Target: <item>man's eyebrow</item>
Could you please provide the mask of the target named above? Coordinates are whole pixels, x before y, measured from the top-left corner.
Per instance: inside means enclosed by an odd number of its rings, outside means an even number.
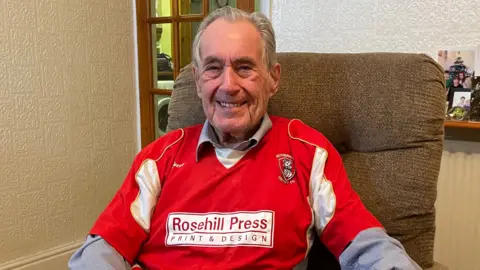
[[[221,64],[222,60],[219,57],[215,56],[207,56],[204,60],[203,62],[206,64],[208,64],[214,62],[220,62]]]
[[[241,57],[233,59],[233,63],[236,64],[246,64],[255,65],[255,60],[252,58],[247,56],[245,57]]]
[[[237,65],[242,64],[247,64],[255,66],[255,61],[253,58],[246,56],[242,57],[240,57],[232,59],[233,64]],[[213,56],[207,56],[203,61],[204,64],[208,64],[216,62],[217,63],[223,63],[223,61],[221,58],[211,55]]]

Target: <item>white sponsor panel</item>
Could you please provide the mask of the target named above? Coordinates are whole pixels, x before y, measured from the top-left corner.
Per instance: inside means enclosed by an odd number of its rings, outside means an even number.
[[[210,246],[214,247],[233,246],[248,246],[269,247],[273,247],[274,219],[274,211],[248,211],[224,213],[207,213],[203,214],[195,213],[170,213],[167,220],[167,224],[166,228],[167,232],[165,241],[167,246]]]

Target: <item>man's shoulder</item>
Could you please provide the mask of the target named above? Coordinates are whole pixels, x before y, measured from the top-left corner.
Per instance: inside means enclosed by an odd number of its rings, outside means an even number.
[[[292,119],[281,117],[275,116],[271,116],[272,121],[273,125],[281,126],[285,127],[288,134],[289,138],[302,143],[317,147],[324,148],[328,147],[330,144],[329,140],[319,131],[303,122],[301,119]]]
[[[187,127],[176,129],[168,132],[149,144],[141,150],[138,156],[142,159],[159,159],[165,152],[169,150],[178,151],[179,147],[186,142],[193,142],[192,138],[197,137],[200,133],[203,125],[195,125]]]

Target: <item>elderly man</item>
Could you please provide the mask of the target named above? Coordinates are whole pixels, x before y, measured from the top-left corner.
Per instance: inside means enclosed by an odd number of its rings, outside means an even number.
[[[368,212],[350,185],[339,154],[324,136],[301,122],[267,115],[266,110],[269,99],[277,92],[280,79],[280,66],[276,61],[276,43],[271,23],[262,14],[249,14],[228,7],[214,11],[202,23],[193,44],[194,72],[198,93],[208,120],[204,124],[173,131],[152,143],[138,154],[123,184],[111,202],[95,223],[84,245],[72,257],[68,265],[73,269],[130,269],[133,263],[147,269],[297,269],[303,267],[316,231],[324,245],[338,258],[343,269],[419,269],[418,265],[410,259],[399,242],[388,236],[377,219]]]

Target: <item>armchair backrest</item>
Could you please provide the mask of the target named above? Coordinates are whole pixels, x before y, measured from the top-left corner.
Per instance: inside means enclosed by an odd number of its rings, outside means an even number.
[[[269,114],[299,119],[323,133],[336,147],[341,154],[352,185],[366,206],[384,225],[390,235],[400,240],[412,258],[424,268],[432,266],[435,229],[435,212],[436,188],[443,147],[443,125],[445,109],[445,83],[442,69],[434,60],[423,54],[388,53],[334,54],[308,53],[278,53],[278,60],[282,67],[281,85],[277,94],[271,99],[268,110]],[[205,122],[205,117],[196,91],[190,64],[182,70],[175,83],[169,109],[168,130]]]

